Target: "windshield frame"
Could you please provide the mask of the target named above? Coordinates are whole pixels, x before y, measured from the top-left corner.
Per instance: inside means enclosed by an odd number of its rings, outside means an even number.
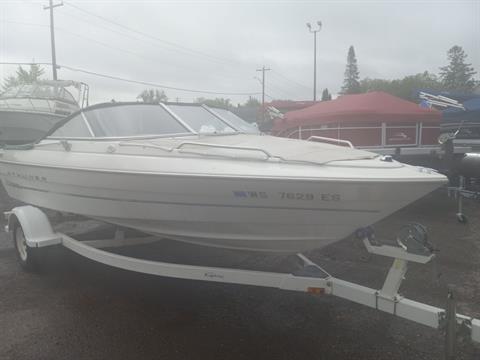
[[[162,138],[189,136],[195,135],[208,136],[231,135],[245,133],[215,112],[207,106],[203,104],[191,103],[166,103],[152,104],[140,102],[113,102],[109,103],[103,103],[94,105],[78,110],[59,122],[39,140],[37,142],[48,139],[55,140],[67,139],[78,140],[101,140],[105,141],[110,140],[141,139]],[[159,106],[164,110],[187,131],[178,133],[166,134],[152,134],[123,136],[96,136],[85,114],[89,111],[104,108],[127,106],[129,105],[142,106]],[[234,131],[228,132],[204,132],[200,133],[194,130],[186,121],[176,114],[174,110],[169,107],[169,105],[195,106],[203,109],[232,129]],[[52,136],[55,132],[77,116],[81,116],[88,130],[92,135],[91,137],[79,136]]]
[[[79,140],[88,140],[92,141],[99,140],[120,140],[132,138],[138,139],[143,138],[154,138],[178,136],[182,136],[197,135],[194,133],[190,132],[184,124],[175,117],[170,114],[170,112],[164,109],[168,114],[184,128],[188,131],[185,132],[168,134],[148,134],[140,135],[118,136],[96,136],[85,114],[91,111],[98,109],[133,105],[138,106],[160,106],[156,104],[150,104],[138,102],[112,102],[108,103],[103,103],[97,104],[78,110],[60,121],[45,134],[46,135],[37,141],[38,143],[44,140],[60,140],[64,139]],[[57,130],[72,120],[79,116],[81,116],[87,129],[92,135],[91,137],[79,136],[52,136]]]

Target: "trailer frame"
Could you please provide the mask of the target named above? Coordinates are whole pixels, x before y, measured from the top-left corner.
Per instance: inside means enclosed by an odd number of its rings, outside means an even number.
[[[82,256],[97,262],[114,267],[135,272],[173,278],[274,288],[284,290],[297,291],[321,295],[325,294],[341,298],[421,324],[435,329],[444,330],[446,335],[446,344],[453,344],[459,332],[466,333],[472,341],[480,343],[480,320],[456,313],[453,295],[449,292],[447,310],[405,298],[399,294],[399,289],[407,271],[408,262],[427,263],[435,257],[433,252],[412,251],[405,246],[384,245],[375,240],[371,229],[363,230],[357,234],[361,237],[368,252],[378,255],[393,258],[392,264],[381,289],[374,289],[336,278],[302,254],[296,254],[303,264],[299,270],[292,273],[284,273],[181,264],[148,260],[121,255],[100,249],[104,247],[124,246],[159,241],[158,237],[125,238],[122,231],[118,231],[113,239],[103,239],[87,241],[79,241],[63,233],[55,232],[46,214],[37,207],[28,205],[15,208],[5,214],[7,221],[5,230],[11,234],[21,228],[22,239],[16,243],[16,248],[22,241],[26,250],[39,250],[48,246],[60,245]],[[453,351],[454,346],[446,346],[446,351]]]

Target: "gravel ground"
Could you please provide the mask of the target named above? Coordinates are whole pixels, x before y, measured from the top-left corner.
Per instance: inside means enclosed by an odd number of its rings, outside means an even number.
[[[4,234],[0,233],[0,359],[258,359],[443,359],[443,339],[440,332],[337,298],[242,286],[214,284],[161,278],[118,270],[89,261],[63,249],[53,249],[47,254],[40,274],[25,273],[17,265],[12,245]],[[424,266],[411,265],[401,291],[408,298],[444,307],[447,287],[452,287],[457,295],[459,312],[480,318],[480,205],[469,202],[465,206],[471,222],[463,226],[455,221],[455,203],[447,198],[444,191],[438,191],[375,225],[378,238],[393,240],[392,236],[404,223],[414,221],[425,224],[440,251],[435,262]],[[140,246],[127,250],[132,254],[145,257],[161,254],[163,260],[279,271],[290,271],[292,264],[291,258],[209,249],[166,241],[153,247]],[[337,277],[372,287],[380,287],[390,264],[389,260],[368,254],[360,243],[353,239],[345,239],[321,250],[306,254]],[[480,347],[462,341],[458,346],[458,359],[480,359]],[[63,231],[77,232],[95,225],[91,222],[80,222],[71,220],[61,225]],[[93,236],[101,236],[109,229],[101,228]],[[10,207],[3,195],[2,209]]]

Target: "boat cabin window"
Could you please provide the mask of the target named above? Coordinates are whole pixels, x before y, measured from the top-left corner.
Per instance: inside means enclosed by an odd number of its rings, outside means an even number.
[[[4,91],[0,96],[0,97],[5,99],[10,98],[21,98],[44,99],[51,99],[62,100],[69,103],[77,104],[75,99],[73,95],[67,90],[61,86],[52,85],[48,84],[27,84],[23,85],[9,88]]]
[[[176,115],[186,123],[195,131],[199,133],[229,133],[237,131],[204,108],[198,105],[168,105],[168,108]]]
[[[53,99],[58,99],[67,102],[71,103],[76,104],[75,98],[73,97],[71,93],[62,87],[59,86],[43,85],[36,86],[31,95],[32,98]]]
[[[82,112],[69,120],[60,127],[48,137],[52,138],[100,137],[125,137],[151,135],[169,135],[190,133],[187,129],[164,109],[160,105],[129,104],[127,105],[117,105],[93,108]]]

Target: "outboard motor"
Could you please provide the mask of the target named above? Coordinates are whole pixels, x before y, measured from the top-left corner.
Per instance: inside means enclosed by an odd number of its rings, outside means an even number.
[[[456,164],[455,169],[456,179],[458,180],[458,184],[449,187],[448,190],[449,195],[456,198],[458,210],[456,215],[459,222],[464,223],[467,221],[467,217],[463,214],[463,198],[466,198],[474,200],[480,200],[480,153],[466,153]]]
[[[458,168],[458,173],[462,176],[469,178],[480,178],[480,153],[466,153],[464,157],[460,161]]]

